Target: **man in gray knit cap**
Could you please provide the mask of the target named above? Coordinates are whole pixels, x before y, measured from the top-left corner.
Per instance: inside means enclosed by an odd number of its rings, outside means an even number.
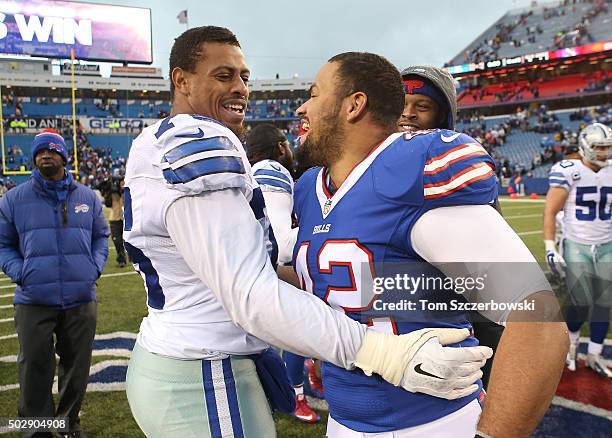
[[[404,84],[405,98],[404,110],[399,121],[400,129],[405,131],[431,129],[446,129],[455,131],[457,105],[454,78],[445,70],[435,66],[409,66],[401,72]],[[503,327],[490,321],[475,311],[471,311],[470,316],[475,336],[479,339],[480,344],[490,347],[495,353],[503,331]],[[483,368],[483,386],[487,388],[493,361],[489,360]],[[494,206],[499,210],[497,201]]]
[[[399,124],[402,130],[412,130],[433,129],[437,128],[455,130],[457,106],[456,99],[456,92],[453,77],[445,70],[432,66],[410,66],[402,71],[401,75],[404,83],[405,99],[405,106]]]

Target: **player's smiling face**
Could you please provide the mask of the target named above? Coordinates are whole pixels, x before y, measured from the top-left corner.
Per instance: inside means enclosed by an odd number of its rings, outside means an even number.
[[[242,129],[249,92],[247,86],[250,72],[245,63],[243,53],[239,47],[227,44],[217,43],[203,43],[201,57],[197,64],[193,73],[185,72],[188,83],[188,91],[187,100],[189,105],[194,113],[213,118],[221,122],[235,133],[240,136]]]
[[[399,126],[400,130],[405,131],[432,129],[437,127],[440,117],[440,112],[438,104],[428,96],[420,94],[405,94],[405,100],[404,109],[399,121]]]
[[[301,119],[302,127],[305,132],[301,137],[300,154],[302,159],[306,159],[312,165],[322,165],[329,166],[331,162],[340,156],[344,133],[344,129],[340,115],[343,99],[337,95],[336,74],[338,67],[336,63],[327,63],[318,72],[310,89],[310,98],[296,111]]]

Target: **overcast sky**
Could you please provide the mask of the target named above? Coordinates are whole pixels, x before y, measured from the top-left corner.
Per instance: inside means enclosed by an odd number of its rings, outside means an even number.
[[[508,10],[529,5],[531,0],[311,0],[304,1],[278,0],[232,0],[228,1],[186,0],[87,0],[91,2],[151,8],[154,57],[154,65],[163,69],[164,77],[168,76],[167,62],[173,39],[185,30],[186,26],[179,23],[176,17],[181,10],[188,9],[189,26],[218,25],[231,29],[240,41],[253,79],[271,79],[278,73],[281,78],[289,78],[296,74],[303,78],[313,78],[320,66],[333,55],[347,51],[368,51],[384,55],[400,69],[411,64],[423,63],[441,66],[455,56]]]

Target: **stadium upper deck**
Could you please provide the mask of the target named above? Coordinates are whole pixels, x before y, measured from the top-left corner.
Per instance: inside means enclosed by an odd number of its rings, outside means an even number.
[[[612,19],[610,12],[610,0],[563,0],[538,4],[533,7],[510,10],[486,30],[450,61],[447,65],[452,66],[468,63],[478,63],[516,56],[579,46],[600,41],[607,41],[611,40]]]

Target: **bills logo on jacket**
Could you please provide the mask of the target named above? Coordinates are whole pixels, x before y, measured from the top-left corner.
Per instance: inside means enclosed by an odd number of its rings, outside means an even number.
[[[89,210],[89,206],[86,204],[80,204],[75,206],[75,213],[87,213]]]

